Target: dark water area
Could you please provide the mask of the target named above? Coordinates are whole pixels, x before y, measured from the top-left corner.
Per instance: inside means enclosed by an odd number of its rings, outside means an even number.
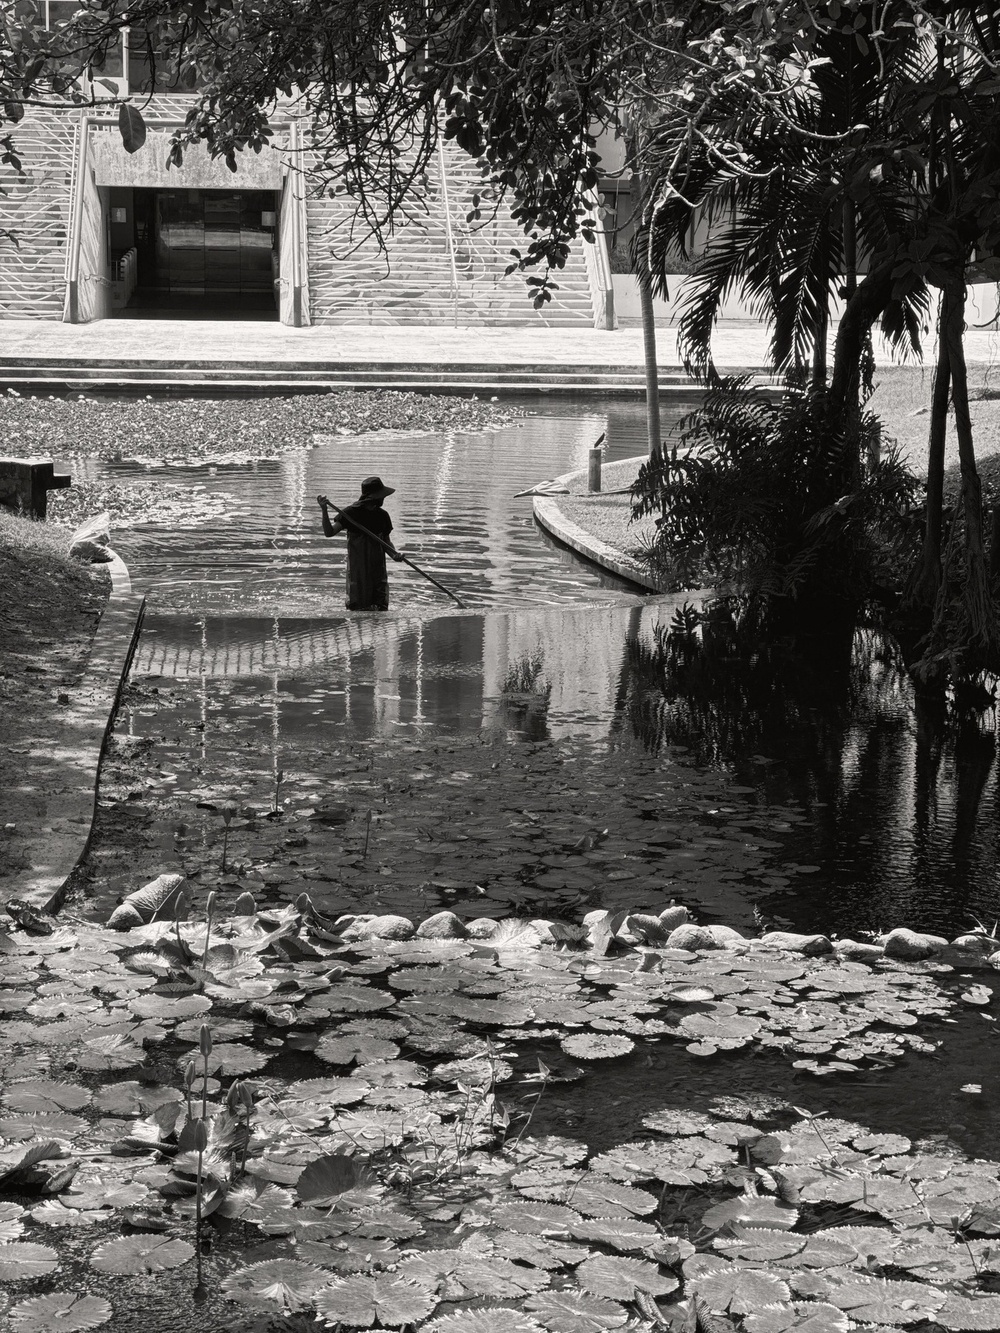
[[[190,529],[150,524],[115,539],[150,605],[136,673],[164,690],[164,705],[143,715],[144,728],[185,722],[206,752],[213,727],[243,730],[250,745],[280,758],[307,740],[479,733],[502,717],[509,736],[525,740],[582,738],[649,756],[683,753],[691,767],[727,780],[734,823],[749,810],[784,812],[758,850],[774,861],[752,898],[763,914],[804,929],[850,934],[905,925],[950,935],[999,916],[1000,789],[997,780],[993,712],[959,722],[917,699],[892,641],[873,625],[811,640],[736,641],[728,629],[701,627],[696,653],[665,650],[671,622],[685,598],[653,598],[587,564],[545,536],[518,490],[585,465],[589,445],[606,430],[609,461],[643,453],[645,422],[642,403],[532,403],[530,415],[516,426],[482,434],[339,436],[272,462],[157,469],[139,464],[91,465],[124,480],[158,475],[227,498],[215,516]],[[343,612],[344,546],[321,537],[315,494],[352,498],[360,476],[376,471],[398,488],[389,505],[399,545],[468,603],[463,613],[412,572],[392,567],[392,609],[384,617]],[[508,683],[529,664],[546,692],[544,706],[512,716]]]
[[[998,850],[1000,846],[1000,789],[997,782],[995,709],[959,716],[945,701],[931,702],[915,690],[893,638],[876,627],[832,628],[826,633],[762,641],[756,633],[742,634],[723,616],[701,628],[695,641],[677,635],[669,644],[662,631],[652,652],[633,640],[623,705],[634,734],[652,751],[662,744],[688,745],[695,764],[725,768],[769,804],[799,809],[806,819],[788,832],[783,855],[798,868],[793,896],[783,893],[759,904],[762,911],[776,910],[803,928],[841,934],[887,930],[899,924],[952,936],[981,922],[992,927],[1000,913]]]

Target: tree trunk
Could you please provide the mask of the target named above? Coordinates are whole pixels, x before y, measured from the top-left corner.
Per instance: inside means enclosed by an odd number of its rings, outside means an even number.
[[[831,408],[832,425],[844,448],[844,463],[841,483],[843,491],[852,492],[857,490],[861,477],[860,438],[860,407],[861,361],[872,326],[884,309],[892,294],[893,272],[896,262],[893,257],[872,269],[858,284],[852,296],[848,299],[839,325],[834,352],[834,361],[828,398]]]
[[[637,277],[640,299],[643,333],[647,430],[649,456],[659,455],[661,451],[661,427],[660,422],[658,372],[656,349],[655,314],[651,277],[647,254],[636,255]],[[640,213],[644,223],[647,199],[644,179],[639,172],[634,172],[633,177],[638,192]]]
[[[937,357],[933,382],[929,436],[925,531],[920,572],[913,591],[913,600],[920,605],[933,608],[939,590],[942,572],[941,566],[943,521],[943,487],[948,405],[951,385],[951,376],[944,317],[944,295],[939,315]]]
[[[981,485],[976,466],[963,342],[965,303],[964,272],[948,277],[943,289],[942,304],[942,326],[949,362],[960,462],[965,535],[966,580],[965,595],[971,639],[980,647],[989,648],[995,641],[995,612],[989,584],[984,541]]]

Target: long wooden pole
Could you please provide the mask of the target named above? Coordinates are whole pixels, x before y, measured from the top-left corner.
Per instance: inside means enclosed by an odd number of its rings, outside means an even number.
[[[465,605],[458,596],[407,557],[373,533],[350,518],[345,511],[327,499],[327,503],[347,525],[374,541],[386,551],[392,558],[398,558],[420,574],[465,610]]]

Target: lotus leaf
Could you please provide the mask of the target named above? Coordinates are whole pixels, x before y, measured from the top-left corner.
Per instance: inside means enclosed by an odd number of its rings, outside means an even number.
[[[520,1233],[553,1236],[569,1236],[581,1218],[579,1213],[573,1209],[559,1204],[522,1200],[515,1203],[504,1204],[491,1211],[491,1218],[497,1226]]]
[[[518,1263],[525,1263],[535,1267],[553,1271],[563,1267],[578,1264],[588,1257],[590,1252],[586,1247],[517,1232],[504,1231],[491,1234],[491,1252],[502,1258]]]
[[[734,1236],[717,1236],[713,1241],[713,1247],[727,1258],[764,1264],[782,1260],[798,1262],[798,1257],[806,1250],[807,1238],[793,1232],[757,1227],[746,1228],[738,1224],[733,1228]],[[851,1253],[856,1255],[852,1248]]]
[[[282,1313],[303,1309],[311,1304],[314,1295],[328,1279],[327,1274],[313,1265],[296,1260],[278,1259],[253,1264],[226,1277],[221,1284],[221,1290],[228,1299],[259,1308],[277,1310]]]
[[[847,1333],[853,1326],[845,1314],[834,1306],[820,1302],[799,1302],[791,1305],[765,1309],[744,1318],[745,1333]]]
[[[160,1271],[177,1267],[194,1257],[195,1250],[187,1241],[150,1233],[139,1233],[106,1242],[95,1250],[90,1259],[91,1266],[105,1273],[128,1275]]]
[[[702,1216],[702,1225],[714,1231],[720,1230],[728,1225],[737,1224],[744,1228],[758,1227],[790,1230],[798,1221],[798,1210],[769,1197],[760,1197],[743,1195],[711,1206]]]
[[[654,1224],[633,1219],[602,1218],[584,1219],[573,1225],[572,1232],[574,1238],[604,1245],[621,1252],[643,1250],[655,1245],[662,1239],[662,1234]]]
[[[712,1310],[737,1315],[746,1315],[765,1306],[787,1303],[790,1298],[789,1286],[778,1275],[702,1255],[698,1255],[684,1261],[683,1269],[697,1297]]]
[[[32,1138],[57,1136],[63,1138],[73,1138],[78,1136],[88,1128],[87,1122],[76,1116],[57,1112],[30,1112],[18,1115],[0,1117],[0,1137],[12,1141]]]
[[[704,1183],[719,1177],[723,1168],[735,1165],[737,1156],[730,1149],[700,1137],[691,1136],[667,1141],[650,1139],[631,1142],[612,1149],[592,1159],[591,1166],[595,1170],[622,1181],[659,1180],[667,1184],[682,1185]]]
[[[12,1111],[35,1112],[77,1111],[91,1102],[91,1092],[84,1087],[43,1078],[31,1078],[9,1084],[0,1099],[3,1105]]]
[[[657,1264],[618,1256],[595,1255],[576,1268],[576,1277],[581,1287],[586,1291],[600,1297],[628,1301],[634,1300],[637,1289],[647,1292],[654,1297],[667,1295],[678,1288],[679,1282],[673,1275],[662,1274]]]
[[[504,1156],[514,1161],[529,1163],[533,1166],[543,1168],[547,1165],[571,1165],[583,1161],[587,1156],[587,1147],[576,1140],[553,1135],[541,1137],[525,1136],[517,1141],[504,1146]]]
[[[540,1320],[544,1327],[552,1333],[607,1333],[611,1330],[621,1327],[627,1322],[628,1315],[621,1305],[603,1298],[565,1290],[541,1293],[528,1299],[524,1308]]]
[[[305,1167],[296,1181],[295,1188],[299,1199],[315,1207],[334,1207],[339,1197],[349,1192],[377,1184],[377,1178],[369,1167],[367,1158],[340,1154],[331,1154],[315,1159]]]
[[[298,1102],[324,1104],[328,1106],[349,1105],[361,1100],[367,1089],[366,1083],[358,1080],[336,1077],[300,1080],[291,1084],[286,1090],[281,1105],[285,1111],[289,1111],[291,1104]]]
[[[523,1266],[495,1257],[485,1258],[458,1250],[441,1249],[415,1252],[398,1266],[400,1278],[415,1282],[428,1291],[435,1292],[444,1300],[461,1300],[473,1297],[516,1298],[541,1290],[549,1285],[549,1276],[544,1270]]]
[[[37,1278],[53,1272],[58,1266],[58,1254],[47,1246],[33,1243],[10,1242],[0,1245],[0,1280],[15,1281]]]
[[[566,1036],[561,1039],[560,1045],[567,1054],[579,1059],[603,1059],[616,1058],[629,1053],[634,1049],[635,1043],[628,1037],[613,1035],[604,1035],[592,1033],[580,1033]]]
[[[143,1047],[135,1044],[124,1034],[102,1036],[86,1041],[79,1050],[76,1063],[83,1069],[104,1071],[129,1068],[142,1063],[146,1057]]]
[[[421,1328],[421,1333],[544,1333],[543,1326],[527,1315],[506,1307],[467,1309],[435,1319]]]
[[[342,1036],[334,1035],[322,1038],[314,1053],[318,1058],[330,1064],[345,1065],[356,1061],[360,1063],[371,1063],[391,1060],[399,1054],[399,1047],[394,1043],[386,1040],[355,1035]]]
[[[202,995],[192,994],[177,996],[153,993],[147,993],[133,997],[128,1006],[134,1014],[142,1018],[152,1018],[160,1020],[172,1020],[191,1017],[209,1012],[212,1006],[211,1000]]]
[[[934,1322],[949,1330],[993,1330],[1000,1326],[1000,1297],[985,1295],[968,1297],[950,1293],[944,1303],[932,1315]]]
[[[44,1225],[61,1226],[88,1226],[108,1219],[108,1212],[100,1210],[69,1207],[59,1200],[50,1200],[31,1210],[30,1215],[33,1221]]]
[[[114,1313],[112,1305],[104,1298],[73,1292],[61,1292],[30,1298],[17,1304],[9,1312],[11,1333],[52,1333],[53,1328],[65,1333],[81,1333],[107,1323]]]
[[[936,1312],[945,1304],[945,1294],[935,1288],[917,1283],[850,1276],[841,1282],[832,1278],[825,1284],[823,1299],[845,1311],[852,1319],[865,1323],[899,1325],[919,1323],[926,1319],[936,1318]]]

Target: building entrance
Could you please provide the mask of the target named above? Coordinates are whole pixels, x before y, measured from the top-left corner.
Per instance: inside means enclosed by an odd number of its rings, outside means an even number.
[[[279,196],[273,191],[184,190],[135,189],[130,191],[132,208],[116,209],[116,198],[111,197],[112,217],[125,213],[132,225],[121,241],[130,242],[135,252],[136,286],[128,302],[118,313],[125,317],[278,319],[278,236]]]

